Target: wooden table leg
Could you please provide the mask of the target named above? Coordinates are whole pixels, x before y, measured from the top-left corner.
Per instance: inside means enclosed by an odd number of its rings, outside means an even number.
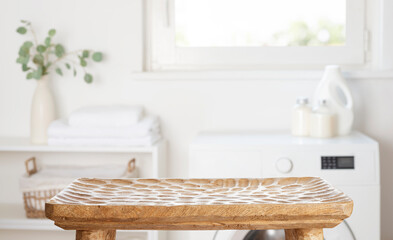
[[[77,230],[76,233],[76,240],[115,240],[116,234],[116,230]]]
[[[286,229],[285,232],[285,239],[288,240],[323,240],[323,229],[313,228],[309,228],[311,229]]]

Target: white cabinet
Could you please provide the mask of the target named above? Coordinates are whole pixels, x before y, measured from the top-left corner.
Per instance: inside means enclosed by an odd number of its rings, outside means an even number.
[[[139,177],[146,178],[155,178],[166,177],[166,140],[161,140],[152,146],[140,147],[82,147],[60,146],[34,145],[29,143],[29,139],[19,138],[0,138],[0,239],[16,239],[43,240],[56,239],[60,240],[65,239],[74,239],[75,231],[64,231],[54,225],[52,221],[45,219],[26,219],[24,210],[22,193],[19,190],[19,177],[25,172],[24,165],[24,161],[28,158],[33,156],[37,158],[38,164],[72,164],[89,165],[99,163],[120,163],[126,165],[131,158],[136,158],[136,162]],[[118,231],[117,236],[117,240],[166,240],[166,233],[163,231]]]

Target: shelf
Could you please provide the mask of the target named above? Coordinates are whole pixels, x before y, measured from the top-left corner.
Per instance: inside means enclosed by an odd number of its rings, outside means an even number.
[[[118,147],[96,146],[57,146],[39,145],[31,144],[29,139],[27,138],[4,137],[0,137],[0,151],[5,152],[80,152],[87,152],[102,153],[106,152],[111,153],[127,153],[131,152],[136,153],[151,153],[156,151],[157,145],[161,144],[165,140],[161,140],[151,146],[124,146]]]
[[[54,226],[54,222],[48,219],[29,219],[25,217],[25,212],[23,206],[20,204],[0,204],[0,230],[39,230],[60,231],[64,231],[55,225]],[[133,234],[138,233],[143,234],[149,231],[143,230],[128,230],[126,231],[120,230],[117,232],[124,232]]]
[[[73,153],[76,155],[79,153],[109,153],[110,155],[118,153],[147,155],[149,156],[141,156],[142,162],[138,167],[140,167],[140,176],[153,177],[153,178],[166,177],[166,140],[162,139],[151,146],[121,147],[109,147],[99,146],[95,147],[71,146],[59,146],[37,145],[31,144],[28,138],[6,137],[0,137],[0,153],[63,153]],[[7,189],[2,189],[4,193],[9,192],[13,196],[6,198],[0,197],[1,202],[0,205],[0,239],[3,236],[15,236],[16,232],[23,230],[34,231],[48,231],[42,234],[46,234],[42,239],[49,234],[55,234],[50,231],[62,231],[59,227],[55,226],[53,222],[47,219],[29,219],[25,217],[25,213],[23,205],[12,200],[20,198],[20,194],[15,190],[18,186],[17,182],[18,176],[12,175],[12,179],[9,178],[11,169],[15,170],[20,168],[20,162],[8,161],[0,169],[0,182],[8,183],[7,181],[13,181],[8,184],[4,185]],[[166,232],[162,231],[132,230],[119,230],[119,239],[131,239],[166,240]],[[39,233],[34,234],[41,240]],[[4,237],[4,239],[13,239],[10,237]],[[18,233],[23,235],[25,233]]]
[[[53,221],[46,219],[29,219],[25,217],[25,212],[23,206],[18,204],[0,204],[0,229],[3,230],[59,230],[59,228],[54,225]]]

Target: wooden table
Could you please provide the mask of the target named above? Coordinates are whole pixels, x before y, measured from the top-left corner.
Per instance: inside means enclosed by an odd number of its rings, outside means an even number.
[[[323,240],[323,228],[333,228],[351,215],[353,207],[353,201],[343,193],[336,189],[320,178],[305,177],[299,178],[231,179],[90,179],[86,178],[78,179],[53,198],[46,204],[45,211],[48,218],[54,221],[57,226],[67,230],[76,230],[76,240],[111,240],[115,239],[116,229],[136,230],[140,229],[151,230],[211,230],[236,229],[251,230],[274,229],[285,229],[286,239],[291,240],[296,239]]]

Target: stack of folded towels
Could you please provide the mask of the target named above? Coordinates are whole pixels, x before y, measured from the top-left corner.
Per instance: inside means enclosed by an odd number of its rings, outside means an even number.
[[[135,106],[99,106],[95,107],[87,107],[77,110],[70,114],[69,119],[61,119],[53,121],[48,129],[48,145],[71,145],[78,146],[82,145],[93,146],[141,146],[152,145],[161,138],[159,122],[157,116],[143,116],[143,107]]]

